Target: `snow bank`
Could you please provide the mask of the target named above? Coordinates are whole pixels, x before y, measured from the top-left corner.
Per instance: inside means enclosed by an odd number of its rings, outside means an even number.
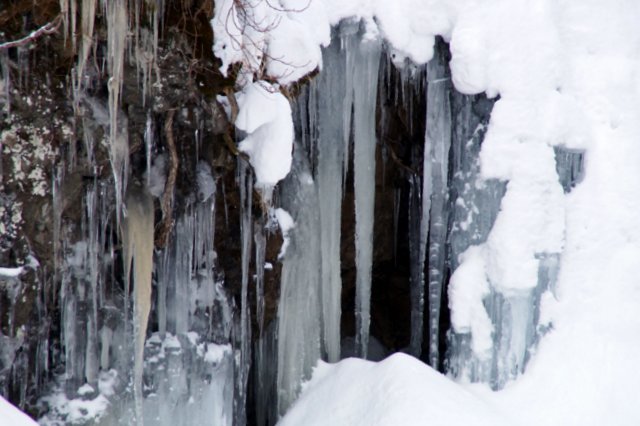
[[[321,361],[315,369],[311,380],[305,384],[302,395],[277,425],[281,426],[315,425],[350,426],[446,425],[450,426],[463,425],[486,426],[516,425],[493,407],[423,363],[408,355],[397,353],[378,363],[352,358],[346,359],[336,364],[328,364]]]
[[[13,426],[35,426],[38,424],[29,417],[7,401],[0,395],[0,423]]]

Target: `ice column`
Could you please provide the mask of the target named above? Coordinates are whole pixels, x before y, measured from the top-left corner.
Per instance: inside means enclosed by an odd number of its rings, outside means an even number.
[[[375,120],[378,76],[381,48],[380,39],[364,40],[354,52],[348,51],[347,56],[353,55],[355,73],[351,73],[354,94],[353,117],[354,145],[354,182],[356,225],[355,245],[356,249],[356,351],[361,357],[367,358],[370,318],[371,274],[372,267],[374,214],[376,175],[376,124]]]
[[[128,281],[133,262],[134,300],[134,361],[133,382],[137,424],[142,425],[143,392],[142,388],[144,347],[149,316],[151,309],[151,284],[153,264],[154,232],[154,214],[153,201],[150,195],[143,190],[132,187],[127,197],[127,215],[124,223],[123,238],[123,251],[125,280]]]
[[[126,1],[122,0],[115,0],[108,3],[107,8],[108,50],[108,67],[110,77],[108,81],[109,105],[109,135],[110,157],[114,182],[116,201],[116,213],[119,223],[121,218],[123,195],[126,190],[126,181],[128,174],[129,151],[126,124],[119,122],[118,117],[124,74],[124,56],[126,45],[126,37],[128,30]]]
[[[409,215],[408,219],[410,268],[411,322],[411,329],[409,353],[417,358],[421,356],[423,338],[424,310],[424,264],[428,232],[429,218],[429,208],[430,198],[427,192],[425,199],[421,197],[422,181],[417,175],[410,175],[409,180]],[[428,206],[424,209],[425,200]],[[430,181],[429,175],[424,177]]]
[[[343,168],[345,153],[344,139],[349,137],[349,129],[344,127],[344,99],[346,66],[345,55],[341,52],[339,39],[334,38],[334,42],[324,50],[323,61],[324,69],[313,82],[310,90],[317,94],[309,99],[309,116],[315,116],[314,122],[317,123],[317,184],[320,222],[321,276],[324,348],[329,362],[337,362],[340,357],[340,329],[341,307],[341,267],[340,258],[341,214],[343,187]],[[348,114],[352,113],[349,107]]]
[[[302,381],[310,377],[311,370],[321,356],[321,335],[320,264],[320,254],[318,200],[317,191],[303,150],[298,147],[294,151],[294,168],[282,185],[282,205],[294,218],[295,226],[289,233],[290,240],[284,259],[281,278],[280,301],[278,309],[278,367],[277,378],[278,400],[278,413],[282,415],[298,395]]]
[[[438,346],[441,297],[445,270],[445,246],[447,238],[448,206],[448,160],[451,141],[451,112],[449,100],[449,86],[445,61],[439,53],[427,64],[427,112],[424,157],[423,199],[421,229],[421,248],[426,247],[427,230],[425,225],[429,222],[428,263],[429,337],[429,362],[432,367],[439,368],[439,351]]]
[[[253,174],[244,159],[238,159],[238,184],[240,189],[241,213],[241,263],[242,273],[240,315],[236,340],[237,347],[236,364],[236,391],[234,405],[234,420],[240,424],[246,424],[245,404],[246,400],[248,377],[251,359],[250,352],[251,346],[250,313],[248,301],[249,269],[251,257],[251,244],[253,236],[252,225],[252,216],[251,212],[252,202]]]

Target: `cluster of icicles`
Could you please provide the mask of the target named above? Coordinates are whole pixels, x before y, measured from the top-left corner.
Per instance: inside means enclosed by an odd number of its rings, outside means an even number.
[[[173,236],[166,248],[154,251],[152,182],[129,182],[129,152],[126,117],[120,109],[126,57],[137,66],[145,98],[157,76],[158,41],[164,6],[160,0],[61,0],[66,32],[79,59],[72,75],[74,108],[81,119],[89,108],[94,120],[82,119],[88,161],[94,165],[95,125],[107,128],[113,186],[95,181],[85,193],[81,241],[71,244],[60,235],[61,217],[55,219],[55,242],[60,261],[55,274],[59,277],[64,373],[51,395],[45,398],[51,411],[41,422],[94,421],[98,406],[98,424],[197,425],[246,424],[248,399],[252,401],[256,424],[274,424],[294,401],[319,358],[335,362],[341,358],[341,212],[347,173],[352,166],[355,199],[356,297],[355,356],[368,357],[376,170],[376,105],[380,83],[391,65],[378,38],[363,40],[359,24],[344,23],[323,53],[323,68],[292,105],[297,134],[291,174],[279,184],[279,203],[296,221],[283,262],[277,323],[264,324],[264,265],[267,218],[253,222],[252,209],[253,172],[243,159],[238,161],[238,184],[241,196],[241,296],[238,304],[228,299],[222,274],[216,270],[215,233],[215,199],[219,188],[209,166],[201,162],[196,173],[201,194],[176,221]],[[411,258],[411,338],[407,351],[439,368],[443,363],[439,340],[442,297],[450,271],[456,270],[461,253],[487,239],[505,190],[503,183],[483,180],[479,173],[478,155],[485,124],[472,115],[472,98],[457,95],[456,117],[452,117],[453,92],[444,55],[437,55],[425,68],[404,71],[403,87],[411,93],[397,101],[409,104],[416,93],[426,97],[426,124],[422,176],[412,176],[409,213]],[[493,329],[491,354],[482,357],[474,350],[470,329],[449,334],[446,364],[450,373],[499,387],[524,368],[529,349],[538,338],[537,311],[540,295],[553,285],[557,260],[553,254],[541,254],[538,287],[510,297],[493,290],[483,298]],[[86,69],[94,44],[94,25],[98,6],[107,20],[107,46],[108,102],[105,106],[85,94],[91,80]],[[557,152],[557,169],[566,191],[570,188],[582,160],[581,155]],[[121,237],[125,292],[114,290],[118,248],[108,232],[115,224]],[[151,121],[145,134],[148,176],[153,176],[156,138]],[[54,211],[60,211],[61,189],[68,164],[57,168],[53,189]],[[249,286],[255,285],[258,336],[252,336]],[[158,325],[158,332],[147,333],[151,316]],[[428,354],[422,354],[423,335],[428,337]],[[142,1],[150,15],[141,19]],[[250,273],[252,257],[255,261],[255,276]]]

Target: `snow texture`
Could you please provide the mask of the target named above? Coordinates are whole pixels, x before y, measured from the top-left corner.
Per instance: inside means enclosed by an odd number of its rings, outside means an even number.
[[[295,222],[289,213],[285,210],[281,208],[277,208],[274,212],[277,221],[283,236],[283,243],[280,250],[278,255],[278,259],[282,259],[285,255],[290,242],[289,233],[295,226]]]
[[[260,187],[272,187],[289,173],[291,166],[291,154],[293,146],[294,132],[289,101],[278,90],[275,86],[263,81],[259,81],[248,85],[241,92],[236,95],[239,109],[235,124],[238,129],[249,134],[239,143],[239,150],[249,155],[256,177],[256,185]]]
[[[416,359],[405,354],[397,353],[378,363],[350,358],[335,364],[328,364],[320,361],[314,371],[313,378],[305,384],[303,394],[283,419],[279,422],[278,426],[317,425],[347,426],[448,425],[498,426],[518,424],[509,421],[495,408]]]
[[[20,276],[24,271],[24,267],[15,267],[11,268],[7,267],[0,267],[0,278],[16,278]]]
[[[30,418],[25,414],[20,411],[19,409],[12,405],[1,396],[0,397],[0,419],[2,419],[3,424],[14,426],[34,426],[38,424]]]

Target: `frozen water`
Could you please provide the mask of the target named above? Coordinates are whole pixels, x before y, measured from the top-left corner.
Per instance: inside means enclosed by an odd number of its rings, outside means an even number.
[[[378,73],[381,56],[381,40],[364,40],[355,52],[348,52],[347,55],[353,55],[354,76],[359,76],[353,80],[353,134],[354,182],[356,225],[355,233],[356,259],[356,345],[360,356],[366,358],[368,345],[370,317],[371,277],[373,246],[374,209],[376,181],[376,151],[375,116],[378,80]]]
[[[127,212],[124,223],[123,236],[124,278],[127,283],[125,289],[129,287],[128,282],[132,275],[134,286],[133,292],[134,306],[133,328],[134,332],[134,367],[133,374],[134,394],[136,410],[136,420],[138,424],[143,425],[143,392],[142,385],[144,350],[147,329],[151,307],[151,286],[153,262],[154,236],[154,214],[153,201],[150,195],[141,188],[131,185],[126,203]],[[97,332],[90,335],[95,340]]]
[[[346,88],[346,56],[340,47],[340,40],[336,39],[329,47],[323,50],[323,58],[324,68],[321,74],[312,82],[310,90],[316,93],[315,103],[310,101],[308,105],[310,116],[315,116],[317,143],[317,184],[320,222],[321,266],[321,292],[323,311],[323,345],[329,361],[334,362],[340,358],[340,339],[341,293],[342,288],[340,254],[342,193],[343,187],[343,169],[346,156],[344,140],[348,140],[350,128],[344,127],[345,101],[342,95]],[[352,114],[349,104],[348,114]]]
[[[448,84],[446,65],[441,54],[437,54],[427,65],[426,107],[427,111],[425,143],[424,149],[422,222],[421,233],[421,249],[425,249],[426,223],[429,222],[428,261],[428,271],[427,284],[429,307],[429,362],[432,367],[437,369],[439,365],[439,332],[441,297],[445,276],[445,253],[447,240],[448,212],[448,163],[451,140],[451,113],[449,101],[450,88]],[[424,256],[422,252],[420,261],[424,262]]]
[[[303,380],[310,378],[311,370],[321,355],[321,320],[322,316],[320,280],[320,243],[318,238],[320,223],[317,207],[318,199],[316,185],[311,177],[308,162],[303,150],[297,148],[294,152],[294,164],[292,172],[283,183],[282,192],[282,204],[291,214],[296,225],[289,233],[289,247],[284,257],[281,277],[280,300],[278,308],[277,355],[277,398],[278,414],[283,414],[299,394]]]

